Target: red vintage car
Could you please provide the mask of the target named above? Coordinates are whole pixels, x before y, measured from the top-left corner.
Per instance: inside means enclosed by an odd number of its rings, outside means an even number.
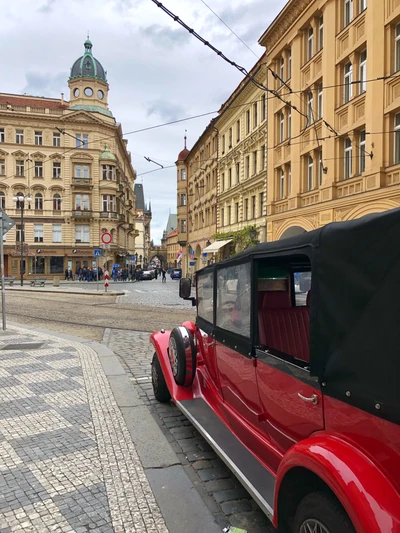
[[[348,222],[330,224],[320,229],[281,241],[261,244],[227,260],[205,268],[196,275],[196,297],[191,299],[197,307],[196,323],[186,322],[172,330],[154,333],[150,338],[155,350],[152,365],[152,379],[155,397],[162,402],[172,399],[227,464],[279,530],[294,533],[400,533],[400,213],[398,209]],[[303,272],[312,272],[309,294],[301,293],[295,282]],[[180,296],[190,299],[191,281],[183,278],[180,283]]]

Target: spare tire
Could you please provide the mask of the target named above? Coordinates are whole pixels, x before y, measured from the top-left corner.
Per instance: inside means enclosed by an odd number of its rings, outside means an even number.
[[[193,382],[196,370],[196,349],[193,336],[189,330],[184,325],[173,329],[171,332],[168,349],[168,355],[172,371],[176,384],[186,387],[190,387]]]

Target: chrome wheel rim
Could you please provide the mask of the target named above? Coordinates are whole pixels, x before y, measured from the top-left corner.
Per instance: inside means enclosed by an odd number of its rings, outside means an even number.
[[[301,525],[299,533],[330,533],[330,532],[323,523],[318,520],[314,519],[307,519]]]
[[[176,377],[178,372],[178,371],[177,348],[175,339],[172,337],[170,338],[169,349],[169,358],[171,367],[174,377]]]

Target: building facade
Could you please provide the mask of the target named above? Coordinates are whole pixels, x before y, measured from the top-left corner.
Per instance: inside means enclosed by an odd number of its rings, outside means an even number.
[[[74,272],[81,267],[94,265],[94,249],[100,247],[101,234],[106,231],[112,234],[112,242],[101,264],[125,263],[126,259],[135,253],[135,199],[133,190],[135,175],[120,124],[116,122],[107,104],[109,87],[104,69],[92,55],[92,42],[86,40],[84,55],[73,63],[69,80],[70,100],[28,96],[0,94],[0,206],[17,224],[5,237],[5,275],[19,275],[21,267],[27,275],[61,275],[67,267]],[[23,259],[21,266],[21,250]]]
[[[266,47],[268,64],[271,69],[267,79],[268,86],[276,90],[285,102],[275,98],[268,100],[268,165],[267,240],[274,240],[312,229],[333,221],[347,220],[400,206],[400,79],[397,73],[400,69],[400,2],[395,0],[312,0],[290,0],[258,42]],[[273,76],[271,71],[279,75],[280,79]]]
[[[179,253],[180,249],[180,245],[178,243],[178,229],[175,229],[167,235],[167,264],[168,268],[178,268],[180,261]]]
[[[151,222],[152,218],[151,205],[150,201],[148,206],[146,202],[145,203],[143,184],[134,184],[135,206],[136,210],[135,213],[135,228],[136,232],[135,247],[138,259],[137,264],[144,267],[147,267],[150,260],[150,250],[151,246],[150,242]]]

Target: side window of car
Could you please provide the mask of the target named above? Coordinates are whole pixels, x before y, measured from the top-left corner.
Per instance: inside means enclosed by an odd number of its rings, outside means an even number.
[[[198,275],[197,280],[197,294],[198,316],[212,323],[213,321],[213,314],[214,308],[213,293],[214,281],[213,283],[214,276],[214,272],[208,272],[210,273],[202,274]]]
[[[225,268],[218,269],[217,274],[217,312],[216,325],[231,332],[250,338],[251,285],[251,267],[250,262]]]
[[[309,302],[311,286],[311,270],[306,272],[294,272],[295,301],[297,307],[305,306],[309,306]]]

